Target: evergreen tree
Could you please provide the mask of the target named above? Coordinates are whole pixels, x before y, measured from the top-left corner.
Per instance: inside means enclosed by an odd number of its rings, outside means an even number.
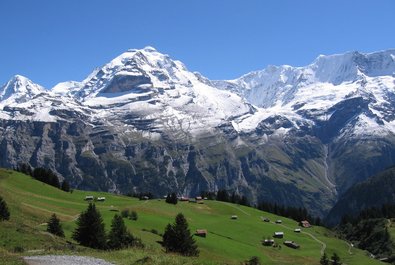
[[[20,163],[17,167],[17,171],[24,173],[24,174],[32,176],[32,171],[33,173],[32,169],[29,164],[24,163]]]
[[[106,249],[106,237],[104,228],[104,224],[100,213],[96,209],[94,204],[90,203],[86,211],[81,213],[77,221],[77,227],[73,234],[72,238],[81,244],[81,245],[93,248],[102,249]]]
[[[336,254],[338,253],[334,253],[331,257],[332,263],[332,265],[340,265],[342,264],[340,260],[340,257]]]
[[[249,206],[250,206],[250,204],[246,196],[243,195],[240,200],[239,203],[240,205]]]
[[[47,232],[51,233],[52,234],[56,235],[60,237],[64,237],[64,232],[60,223],[60,221],[57,217],[56,214],[53,214],[49,220],[48,223],[47,228]]]
[[[177,248],[176,250],[177,244],[177,238],[176,233],[174,229],[174,226],[170,224],[167,224],[165,231],[163,235],[163,246],[164,246],[166,251],[169,252],[177,252]]]
[[[124,218],[128,218],[130,214],[130,213],[129,209],[123,209],[121,212],[121,216]]]
[[[329,260],[326,254],[327,253],[324,253],[320,260],[320,265],[329,265]]]
[[[130,217],[129,216],[130,220],[132,220],[137,221],[138,217],[138,216],[137,212],[133,210],[132,212],[131,210]]]
[[[65,180],[62,182],[61,189],[62,190],[66,192],[69,192],[70,191],[70,187],[69,183]]]
[[[58,188],[60,188],[60,184],[58,178],[55,173],[54,173],[49,169],[47,169],[39,167],[34,169],[32,175],[33,178],[40,181],[55,187]]]
[[[167,252],[176,252],[181,254],[185,256],[198,256],[199,252],[195,241],[192,236],[188,227],[188,224],[183,214],[180,213],[176,216],[174,225],[169,224],[166,226],[164,235],[163,236],[163,245]]]
[[[0,221],[9,220],[10,216],[10,213],[7,205],[6,203],[0,195]]]
[[[132,246],[139,246],[141,243],[139,239],[134,238],[132,234],[128,231],[124,223],[123,219],[120,215],[116,214],[113,219],[112,221],[111,230],[109,233],[108,238],[108,247],[111,249],[119,249],[126,248]]]
[[[259,265],[261,264],[259,258],[256,256],[254,256],[249,259],[251,260],[249,260],[244,264],[249,265]]]
[[[216,198],[216,200],[220,201],[229,202],[230,200],[228,192],[225,190],[218,190]]]
[[[173,193],[167,195],[166,200],[166,202],[172,204],[176,205],[178,203],[178,199],[176,193],[173,192]]]

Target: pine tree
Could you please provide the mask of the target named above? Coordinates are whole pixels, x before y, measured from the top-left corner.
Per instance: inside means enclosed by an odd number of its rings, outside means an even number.
[[[176,193],[173,192],[173,193],[167,195],[166,200],[166,202],[172,204],[176,205],[178,203],[178,199]]]
[[[35,179],[45,183],[53,186],[57,188],[60,188],[60,184],[57,175],[49,169],[43,168],[36,168],[33,170],[32,177]]]
[[[183,214],[180,213],[176,216],[174,225],[169,224],[166,226],[164,235],[163,236],[163,245],[167,252],[176,252],[186,256],[198,256],[199,252],[195,241],[192,236],[188,227],[188,224]]]
[[[168,224],[165,229],[165,231],[163,235],[163,246],[164,246],[166,251],[169,252],[177,252],[177,240],[176,231],[174,230],[174,226],[170,224]]]
[[[130,218],[129,216],[130,220],[132,220],[137,221],[138,217],[138,215],[136,211],[132,210],[130,214]]]
[[[56,214],[53,214],[49,220],[48,223],[47,228],[47,232],[51,233],[52,234],[56,235],[60,237],[64,237],[64,232],[60,223],[60,221],[57,217]]]
[[[62,190],[66,192],[69,192],[70,191],[70,187],[69,183],[65,180],[62,182],[61,189]]]
[[[94,204],[90,203],[86,211],[81,213],[77,221],[77,227],[73,234],[72,238],[81,244],[81,245],[93,248],[102,249],[106,249],[106,237],[104,228],[104,224],[102,218],[100,214],[96,209]]]
[[[251,260],[249,260],[244,264],[249,265],[259,265],[261,264],[259,258],[256,256],[254,256],[249,259]]]
[[[8,207],[6,203],[0,195],[0,221],[9,220],[10,216],[10,213]]]
[[[341,264],[340,257],[336,254],[338,253],[334,253],[331,258],[332,262],[332,265],[341,265],[342,263]]]
[[[111,230],[109,233],[108,238],[108,247],[111,249],[120,249],[132,246],[139,245],[135,243],[139,242],[139,240],[133,237],[133,236],[127,229],[121,216],[116,214],[113,219],[112,221]]]
[[[324,253],[320,260],[320,264],[323,265],[329,265],[329,260],[326,254],[327,253]]]

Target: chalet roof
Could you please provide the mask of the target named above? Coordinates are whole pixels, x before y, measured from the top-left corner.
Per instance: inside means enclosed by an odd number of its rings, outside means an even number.
[[[196,232],[196,234],[207,234],[207,230],[205,229],[197,229]]]

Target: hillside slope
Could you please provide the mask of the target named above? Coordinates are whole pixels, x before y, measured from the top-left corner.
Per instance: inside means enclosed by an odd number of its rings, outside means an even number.
[[[362,210],[366,208],[380,207],[384,204],[395,204],[395,167],[392,167],[373,176],[365,181],[354,186],[341,196],[326,218],[326,222],[330,225],[334,225],[338,223],[345,214],[352,216],[357,214]]]
[[[206,201],[202,204],[180,202],[176,205],[170,205],[161,200],[140,201],[132,198],[104,193],[76,191],[72,193],[67,193],[37,181],[25,175],[7,170],[0,170],[0,194],[6,199],[11,211],[11,220],[0,225],[0,248],[2,252],[8,251],[12,252],[16,249],[24,251],[18,255],[24,255],[35,252],[42,253],[46,249],[60,249],[55,253],[68,253],[66,241],[51,236],[45,232],[45,223],[52,213],[56,213],[61,220],[66,233],[66,240],[69,240],[79,213],[88,206],[84,199],[86,195],[105,196],[107,201],[96,204],[102,214],[108,232],[111,219],[117,210],[128,209],[138,211],[138,221],[125,220],[126,224],[133,234],[139,236],[148,248],[144,251],[136,250],[129,250],[110,252],[89,251],[85,249],[75,250],[82,254],[87,254],[102,258],[120,264],[129,264],[147,256],[158,264],[237,264],[254,256],[258,256],[264,264],[317,264],[323,250],[330,255],[334,252],[338,253],[344,262],[348,264],[381,264],[369,258],[364,252],[357,249],[353,249],[345,242],[338,239],[328,230],[321,227],[315,227],[303,230],[301,234],[292,232],[297,226],[297,222],[247,207],[215,201]],[[185,215],[192,231],[196,229],[208,229],[208,234],[206,238],[195,237],[201,253],[198,258],[189,259],[161,253],[161,246],[156,242],[162,239],[154,230],[162,234],[166,224],[174,221],[175,215],[180,212]],[[272,236],[275,231],[283,231],[285,235],[284,239],[276,239],[281,248],[266,247],[261,245],[261,240]],[[302,246],[297,250],[286,247],[281,243],[285,240],[293,240]],[[267,217],[273,221],[282,218],[283,224],[267,223],[262,221],[261,217]],[[230,215],[238,215],[238,220],[231,220]]]

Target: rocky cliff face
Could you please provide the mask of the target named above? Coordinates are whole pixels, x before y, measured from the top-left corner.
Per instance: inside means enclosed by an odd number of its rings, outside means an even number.
[[[315,214],[325,214],[347,188],[374,173],[395,163],[394,113],[395,79],[392,75],[394,52],[389,51],[367,55],[353,53],[319,58],[311,65],[304,68],[293,68],[289,66],[271,67],[260,72],[254,72],[233,81],[210,81],[199,74],[188,72],[184,65],[148,47],[142,50],[130,50],[95,71],[82,82],[67,82],[59,84],[51,90],[46,90],[23,77],[17,76],[0,89],[1,101],[0,166],[14,167],[21,162],[28,162],[34,167],[40,166],[49,167],[78,188],[128,193],[133,192],[151,192],[159,196],[174,191],[184,195],[195,195],[202,191],[213,191],[225,188],[247,195],[251,201],[265,200],[285,204],[308,207]]]

